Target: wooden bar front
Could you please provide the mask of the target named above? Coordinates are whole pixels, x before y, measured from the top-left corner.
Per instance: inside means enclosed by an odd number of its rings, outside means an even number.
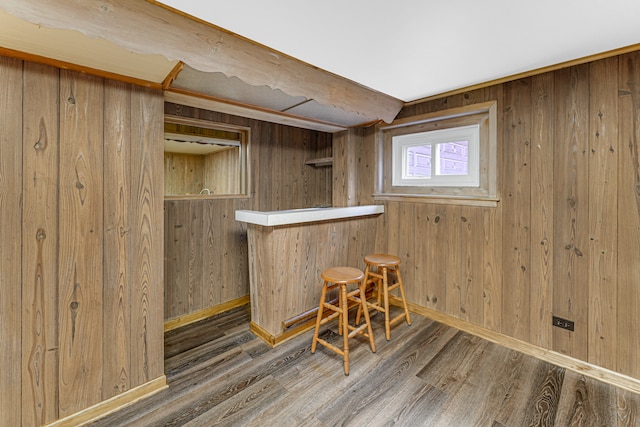
[[[312,321],[295,323],[287,329],[282,323],[317,307],[322,286],[321,271],[333,266],[348,266],[364,269],[363,257],[375,250],[375,232],[379,214],[273,226],[264,226],[248,222],[248,236],[251,312],[251,330],[273,346],[312,327]]]

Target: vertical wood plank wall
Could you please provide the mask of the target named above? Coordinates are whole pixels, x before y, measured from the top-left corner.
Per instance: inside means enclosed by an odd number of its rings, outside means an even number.
[[[42,425],[69,415],[163,376],[162,211],[162,151],[163,93],[47,66],[0,57],[0,275],[0,359],[4,362],[0,374],[0,426]]]
[[[385,201],[385,220],[379,224],[378,248],[398,253],[402,257],[408,298],[413,303],[468,322],[636,378],[640,378],[640,286],[640,60],[640,51],[405,107],[398,119],[487,100],[498,100],[499,158],[499,203],[497,208],[453,206]],[[361,146],[334,151],[334,157],[347,154],[357,159],[333,159],[336,165],[374,162],[374,135],[361,140]],[[339,183],[342,203],[354,203],[346,195],[373,192],[375,178],[370,171],[360,171],[354,182],[368,187],[348,190],[349,183]],[[574,333],[551,326],[553,314],[575,321]]]
[[[332,190],[332,171],[330,167],[316,167],[305,165],[305,160],[332,156],[332,135],[325,133],[280,125],[167,103],[165,109],[168,114],[201,119],[247,127],[251,129],[249,154],[250,198],[226,198],[166,199],[165,204],[165,304],[164,319],[169,320],[249,295],[249,274],[246,224],[235,221],[235,210],[246,209],[265,211],[308,207],[331,204]]]

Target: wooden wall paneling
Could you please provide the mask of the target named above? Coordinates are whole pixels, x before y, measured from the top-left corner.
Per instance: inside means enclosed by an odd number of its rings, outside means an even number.
[[[235,247],[232,266],[234,279],[233,283],[235,290],[234,294],[237,298],[249,295],[249,282],[248,255],[247,232],[247,224],[242,222],[235,221],[235,213],[230,218],[234,225],[233,232],[233,240]],[[232,213],[236,210],[245,210],[249,208],[250,199],[235,199],[230,201],[232,208]]]
[[[583,360],[587,360],[588,314],[589,248],[588,239],[589,225],[588,124],[589,93],[588,64],[555,72],[554,95],[556,109],[555,120],[554,190],[554,224],[553,269],[554,291],[553,314],[575,322],[575,331],[571,332],[558,328],[553,328],[553,349],[560,352]]]
[[[619,117],[618,122],[619,136],[617,212],[618,216],[617,227],[618,250],[617,275],[617,336],[616,363],[618,372],[635,377],[640,377],[640,340],[638,340],[638,326],[640,322],[640,289],[637,284],[640,273],[640,212],[640,196],[638,192],[640,185],[640,53],[633,53],[619,57]]]
[[[219,248],[216,255],[217,259],[220,264],[220,272],[218,280],[218,285],[221,289],[221,302],[227,301],[234,298],[234,289],[232,273],[235,254],[232,236],[234,226],[233,213],[228,211],[228,201],[224,200],[219,200],[215,205],[215,214],[218,219],[218,226],[221,228],[217,230],[219,237]]]
[[[33,331],[30,327],[33,321],[23,325],[21,311],[23,306],[22,291],[23,281],[20,258],[22,251],[21,221],[22,217],[21,200],[23,191],[22,104],[22,61],[0,57],[0,109],[3,113],[0,117],[0,219],[0,286],[0,343],[0,357],[4,365],[0,372],[0,411],[4,425],[11,426],[23,425],[22,418],[27,426],[34,423],[38,411],[36,405],[43,402],[45,382],[31,381],[25,382],[21,372],[22,335],[29,337],[29,342],[41,347],[45,345],[42,338],[32,336]],[[33,276],[24,278],[25,288],[31,288],[34,283]],[[26,289],[25,302],[33,290]],[[38,258],[36,253],[29,258],[34,262]],[[53,236],[51,241],[55,241],[55,231],[52,229]],[[23,419],[21,412],[22,407],[26,413]],[[35,382],[36,390],[29,389]]]
[[[483,312],[482,317],[483,321],[482,325],[486,328],[493,331],[499,331],[502,324],[502,284],[501,280],[502,276],[502,247],[501,206],[495,208],[486,209],[482,211],[483,229],[483,252],[484,256],[483,263],[482,290]]]
[[[405,288],[405,293],[413,295],[417,286],[415,270],[415,262],[414,257],[416,244],[416,240],[421,238],[421,234],[416,229],[415,206],[412,202],[407,204],[399,204],[397,210],[396,223],[391,225],[391,229],[396,229],[395,233],[397,237],[398,241],[396,250],[390,253],[398,256],[401,260],[400,267],[402,275],[403,283],[406,283]]]
[[[164,309],[165,319],[176,317],[187,312],[188,300],[185,291],[188,278],[188,252],[189,230],[187,220],[190,216],[190,203],[176,200],[165,201],[165,216],[166,220],[165,227],[165,266],[166,276],[164,280],[165,284],[165,305]]]
[[[359,190],[364,183],[360,183],[360,173],[358,166],[360,155],[360,148],[362,144],[362,135],[360,129],[351,129],[348,135],[347,146],[345,152],[347,156],[347,161],[345,165],[347,171],[344,177],[348,180],[345,184],[347,188],[347,197],[346,206],[356,206],[361,204],[359,200]]]
[[[303,233],[299,227],[291,228],[284,227],[278,232],[286,234],[284,241],[276,241],[274,247],[275,253],[282,254],[286,254],[285,258],[274,256],[276,276],[275,274],[276,282],[273,287],[278,292],[275,296],[276,301],[285,301],[281,311],[278,303],[273,307],[273,311],[275,318],[275,323],[270,322],[274,328],[273,331],[281,330],[279,323],[284,319],[290,318],[298,314],[295,310],[290,309],[294,307],[299,307],[299,304],[304,302],[304,295],[296,291],[303,285],[301,278],[302,265],[306,257],[305,250],[306,248],[303,242]],[[323,225],[317,224],[316,227],[320,228]]]
[[[136,337],[131,348],[132,369],[130,378],[132,386],[140,385],[164,375],[163,347],[164,339],[163,316],[163,270],[162,266],[163,254],[163,206],[164,188],[162,175],[163,149],[163,93],[159,91],[137,87],[132,89],[132,123],[131,136],[133,142],[131,152],[131,194],[132,242],[134,262],[131,273],[131,336]]]
[[[524,340],[529,340],[530,272],[530,185],[531,179],[530,163],[531,159],[530,148],[531,135],[530,112],[531,91],[530,80],[524,79],[505,84],[503,112],[503,155],[500,170],[504,177],[502,193],[503,247],[503,304],[502,333]]]
[[[373,198],[373,194],[375,191],[376,167],[377,161],[375,149],[376,133],[376,129],[374,125],[361,130],[362,134],[358,147],[358,158],[357,167],[359,184],[357,188],[358,192],[358,204],[363,205],[367,205],[376,204]]]
[[[381,235],[385,242],[376,244],[377,247],[386,247],[389,254],[395,254],[400,257],[402,262],[402,257],[400,254],[400,242],[401,236],[397,225],[399,221],[399,215],[401,203],[388,201],[390,202],[385,202],[384,214],[380,216],[384,217],[384,233]],[[407,285],[404,286],[408,299],[412,300],[413,291],[410,290],[411,286]],[[404,266],[401,262],[401,269]]]
[[[203,297],[206,307],[212,307],[219,304],[223,301],[222,292],[222,287],[226,284],[222,279],[222,263],[219,261],[223,258],[221,252],[223,249],[220,240],[220,235],[219,231],[222,226],[222,222],[219,217],[218,212],[214,206],[220,202],[216,200],[204,200],[202,231],[203,269],[203,282],[201,285],[203,288]],[[173,203],[183,203],[180,200]]]
[[[589,241],[588,340],[588,362],[614,370],[616,369],[617,287],[617,201],[618,123],[618,79],[613,77],[618,75],[618,58],[614,57],[590,63],[589,76],[589,216]]]
[[[23,334],[22,338],[23,412],[23,425],[40,425],[57,419],[58,403],[56,399],[58,388],[58,269],[58,192],[59,108],[59,71],[53,68],[24,62],[24,85],[22,110],[23,130],[23,176],[28,178],[23,180],[22,251],[23,300],[22,321]]]
[[[447,237],[448,243],[446,247],[448,252],[446,259],[446,286],[445,305],[446,313],[456,318],[460,318],[462,313],[465,309],[463,307],[464,293],[465,269],[463,264],[464,260],[464,247],[465,243],[462,242],[463,235],[462,210],[461,206],[448,206],[447,211]]]
[[[325,268],[325,266],[319,266],[323,263],[319,258],[318,254],[321,248],[318,247],[318,243],[314,237],[313,231],[311,227],[302,227],[299,231],[300,235],[301,256],[299,262],[300,263],[296,268],[299,272],[297,277],[301,278],[300,283],[293,285],[299,288],[298,294],[297,307],[304,306],[312,306],[317,305],[317,301],[313,301],[312,296],[316,294],[321,285],[321,273]]]
[[[284,189],[283,180],[290,172],[287,160],[283,153],[282,126],[275,125],[271,133],[273,139],[267,143],[271,145],[269,153],[269,162],[263,162],[262,167],[268,169],[263,169],[262,173],[272,170],[280,172],[274,174],[270,177],[271,183],[269,199],[271,206],[270,210],[276,210],[287,209],[293,206],[286,206],[286,197],[288,193]]]
[[[190,154],[170,153],[164,153],[164,172],[165,194],[170,195],[174,195],[199,194],[201,190],[205,187],[205,157]]]
[[[189,200],[190,212],[189,221],[187,225],[189,238],[188,243],[188,275],[187,282],[182,284],[187,290],[187,312],[190,313],[205,308],[204,303],[204,287],[203,289],[204,272],[203,268],[204,262],[204,244],[203,240],[204,236],[204,212],[205,204],[203,200]]]
[[[334,154],[333,173],[333,206],[353,206],[374,204],[373,195],[375,187],[376,172],[375,168],[376,162],[375,146],[376,142],[376,130],[374,126],[367,128],[355,128],[333,135]]]
[[[102,398],[105,400],[130,389],[130,348],[132,340],[129,327],[130,317],[129,309],[131,300],[130,273],[132,262],[130,210],[131,196],[130,184],[131,180],[131,94],[129,85],[115,82],[105,81],[104,122],[104,231],[104,298],[103,351],[104,357]]]
[[[448,233],[448,210],[446,206],[437,204],[418,204],[416,208],[416,235],[420,235],[416,240],[416,253],[414,259],[416,266],[416,278],[414,286],[415,303],[440,311],[446,311],[447,268],[451,242]]]
[[[555,152],[554,135],[554,73],[547,73],[531,77],[532,108],[531,115],[531,267],[531,297],[529,313],[530,323],[530,343],[546,348],[551,347],[552,340],[553,278],[554,216],[554,174],[553,161]]]
[[[332,207],[342,207],[349,206],[349,200],[354,196],[349,193],[351,186],[349,163],[351,160],[349,149],[350,134],[354,131],[350,129],[334,134],[333,139],[333,162],[332,166],[333,172],[332,178],[333,182]]]
[[[60,180],[59,267],[59,316],[60,326],[59,417],[68,416],[102,400],[102,334],[95,331],[103,331],[102,317],[103,301],[102,291],[103,247],[103,120],[104,91],[102,79],[61,70]]]
[[[308,186],[318,188],[317,200],[316,200],[315,204],[332,206],[333,176],[333,167],[319,167],[311,170],[315,172],[309,179]],[[332,142],[333,134],[321,133],[311,133],[315,141],[315,150],[317,158],[322,158],[333,157],[333,149]]]
[[[210,154],[205,156],[203,169],[204,177],[202,188],[207,188],[213,194],[219,195],[226,194],[238,194],[240,191],[240,180],[239,157],[240,153],[238,148],[233,148]]]
[[[246,249],[239,245],[245,242],[243,238],[236,239],[236,235],[237,231],[240,227],[240,223],[235,220],[234,199],[226,199],[221,206],[224,212],[221,212],[222,220],[222,229],[224,233],[224,254],[223,273],[222,275],[224,287],[222,297],[224,302],[245,296],[249,294],[248,281],[241,282],[244,276],[240,274],[241,269],[246,269]]]
[[[501,201],[496,208],[484,210],[484,244],[485,260],[483,280],[484,326],[492,331],[500,331],[502,326],[503,308],[503,283],[502,279],[503,265],[502,248],[503,240],[503,223],[502,218],[503,204]],[[498,102],[498,109],[503,105],[503,85],[489,87],[484,89],[484,101],[490,101],[494,100]],[[504,148],[503,137],[503,114],[497,114],[497,152],[501,153]],[[503,175],[500,158],[498,155],[497,184],[498,193],[503,199],[504,195],[502,183],[507,179]]]
[[[279,182],[277,189],[281,202],[280,209],[286,209],[304,207],[308,207],[306,195],[301,190],[302,177],[304,173],[303,168],[307,168],[304,164],[305,160],[304,151],[300,144],[300,137],[301,133],[298,129],[278,126],[279,134],[278,140],[281,148],[278,152],[279,170],[284,172],[284,176],[278,178]],[[302,200],[304,201],[302,206],[293,203],[294,200]]]
[[[461,243],[464,248],[461,268],[464,268],[465,276],[462,284],[464,287],[464,303],[461,307],[461,317],[468,321],[481,326],[484,322],[483,316],[484,312],[483,291],[483,273],[485,260],[484,245],[484,217],[482,208],[463,206],[461,210],[462,232],[462,238]]]

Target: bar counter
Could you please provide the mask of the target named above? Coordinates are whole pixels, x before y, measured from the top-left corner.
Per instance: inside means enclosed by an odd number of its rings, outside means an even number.
[[[235,220],[247,223],[251,310],[251,330],[272,346],[305,331],[313,326],[313,318],[307,315],[317,306],[322,285],[321,273],[324,269],[334,266],[348,266],[364,269],[363,256],[375,251],[375,232],[380,216],[384,211],[383,204],[351,207],[297,209],[269,212],[238,210],[235,215]]]

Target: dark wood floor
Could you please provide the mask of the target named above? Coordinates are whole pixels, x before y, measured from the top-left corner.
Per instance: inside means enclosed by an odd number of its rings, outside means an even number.
[[[378,352],[372,353],[363,337],[352,339],[351,372],[348,377],[343,374],[341,357],[320,346],[314,355],[310,353],[312,331],[272,349],[249,332],[249,314],[246,307],[167,333],[165,343],[165,365],[169,388],[124,410],[95,422],[93,426],[385,426],[640,426],[640,396],[510,350],[414,314],[413,325],[399,324],[392,329],[391,341],[385,341],[380,315],[373,317]],[[327,339],[338,341],[334,325],[322,332]]]

